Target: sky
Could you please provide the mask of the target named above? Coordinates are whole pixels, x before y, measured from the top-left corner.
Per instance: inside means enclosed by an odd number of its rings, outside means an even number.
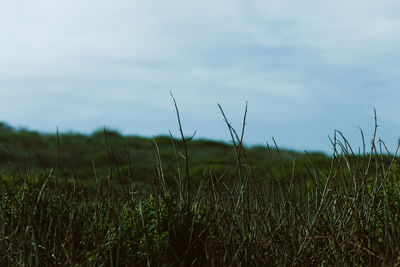
[[[125,134],[147,136],[171,133],[178,137],[179,131],[174,107],[170,92],[175,96],[180,112],[184,131],[189,137],[195,130],[197,137],[230,142],[230,136],[217,105],[221,105],[233,126],[240,131],[246,102],[248,106],[245,139],[247,145],[271,145],[273,136],[281,148],[331,153],[332,147],[329,139],[336,129],[341,131],[356,149],[361,145],[361,127],[368,145],[373,132],[375,108],[378,116],[378,137],[383,139],[391,151],[395,149],[400,135],[400,5],[400,1],[288,0],[273,1],[265,0],[207,0],[199,1],[169,0],[115,0],[111,1],[65,0],[15,0],[2,3],[0,14],[0,120],[14,126],[47,132],[70,131],[88,133],[105,126]]]

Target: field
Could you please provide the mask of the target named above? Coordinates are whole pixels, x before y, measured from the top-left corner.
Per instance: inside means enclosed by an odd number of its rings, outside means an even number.
[[[321,153],[300,153],[272,147],[245,147],[242,140],[244,128],[239,134],[226,123],[233,138],[231,144],[186,138],[182,132],[182,137],[160,136],[150,139],[134,136],[123,136],[115,131],[103,129],[88,135],[69,133],[44,134],[22,129],[15,129],[5,124],[0,124],[0,163],[1,173],[0,196],[0,252],[0,265],[55,266],[272,266],[280,265],[299,266],[361,265],[366,266],[395,265],[399,263],[400,241],[400,190],[399,186],[400,168],[396,156],[386,152],[383,141],[367,140],[360,152],[356,151],[338,131],[332,142],[335,153],[329,156]]]

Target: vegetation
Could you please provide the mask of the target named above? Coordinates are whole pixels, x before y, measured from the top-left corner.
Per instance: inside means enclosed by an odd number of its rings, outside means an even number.
[[[45,135],[25,130],[16,130],[2,123],[0,130],[0,141],[4,148],[0,153],[1,174],[0,197],[0,252],[0,265],[81,266],[220,266],[241,265],[256,266],[279,265],[307,266],[314,265],[361,265],[374,266],[399,264],[400,240],[399,227],[400,179],[400,167],[396,156],[387,152],[382,141],[376,142],[374,133],[369,152],[355,154],[346,139],[338,131],[332,142],[335,153],[330,157],[317,153],[298,153],[266,147],[245,148],[242,144],[244,128],[238,135],[225,118],[232,137],[232,145],[204,140],[190,140],[184,137],[181,126],[181,140],[163,136],[151,140],[134,136],[124,137],[114,131],[98,131],[89,136],[70,133],[66,134]]]
[[[179,170],[185,173],[185,153],[182,140],[168,136],[157,136],[151,139],[137,136],[123,136],[114,130],[104,129],[97,130],[90,135],[86,135],[74,133],[44,134],[24,129],[14,129],[4,123],[0,123],[0,170],[4,172],[18,172],[27,175],[34,173],[42,177],[47,177],[51,173],[61,182],[70,180],[90,187],[95,187],[96,183],[95,173],[98,179],[107,179],[111,175],[118,184],[126,185],[131,182],[143,186],[146,190],[150,189],[153,178],[160,173],[154,164],[161,164],[164,178],[167,184],[171,185],[176,183],[175,178],[180,175]],[[233,179],[237,163],[234,150],[231,144],[200,139],[193,139],[187,143],[187,149],[191,179],[194,189],[199,185],[205,167],[213,169],[217,173],[225,172],[225,179]],[[246,149],[252,161],[254,171],[258,177],[266,177],[268,173],[267,166],[270,159],[266,147],[256,146]],[[286,161],[290,161],[293,156],[302,164],[308,161],[307,155],[293,151],[280,151],[280,156]],[[328,169],[330,162],[330,158],[322,153],[310,153],[309,156],[321,166]],[[276,148],[270,150],[275,164],[279,164]],[[301,172],[306,173],[307,171],[304,167]]]

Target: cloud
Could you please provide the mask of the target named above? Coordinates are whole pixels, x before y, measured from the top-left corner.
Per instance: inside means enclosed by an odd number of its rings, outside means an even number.
[[[55,1],[46,0],[32,1],[19,0],[5,3],[0,11],[0,110],[12,122],[52,128],[60,120],[66,127],[87,130],[111,122],[124,131],[142,134],[166,131],[176,125],[169,90],[173,91],[180,104],[189,129],[196,128],[207,137],[221,138],[224,134],[219,133],[221,122],[216,103],[222,103],[234,122],[240,125],[244,102],[249,100],[251,124],[255,126],[254,133],[249,133],[250,143],[264,142],[272,127],[276,127],[276,135],[286,135],[285,146],[322,148],[322,143],[311,144],[316,135],[326,136],[335,127],[357,127],[356,121],[369,120],[372,108],[376,107],[391,126],[398,122],[392,114],[398,114],[397,100],[400,96],[399,64],[400,18],[396,12],[400,7],[397,1],[316,1],[226,1],[155,1],[101,0],[96,2],[63,0]],[[304,126],[304,141],[288,137]],[[128,125],[140,124],[139,129]]]

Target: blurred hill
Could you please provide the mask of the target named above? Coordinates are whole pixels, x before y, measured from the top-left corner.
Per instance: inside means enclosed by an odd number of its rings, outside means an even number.
[[[148,138],[136,136],[124,136],[114,130],[97,130],[89,135],[70,132],[57,134],[47,134],[25,129],[16,129],[4,123],[0,123],[0,169],[7,171],[13,170],[19,173],[27,173],[40,170],[45,176],[59,169],[59,176],[68,179],[72,177],[80,181],[94,182],[95,172],[100,177],[107,177],[111,172],[123,178],[128,178],[147,183],[157,174],[156,162],[160,162],[167,180],[173,181],[179,174],[179,170],[183,174],[185,162],[183,146],[181,140],[165,136],[157,136],[153,138]],[[207,170],[212,169],[214,173],[226,174],[226,177],[235,172],[236,164],[235,150],[232,144],[201,139],[193,139],[187,143],[190,172],[193,179],[198,180]],[[299,165],[311,161],[323,168],[328,168],[331,158],[321,153],[309,153],[309,155],[289,150],[280,150],[279,155],[276,148],[267,149],[265,146],[246,147],[246,152],[251,160],[254,171],[260,179],[266,178],[274,166],[281,166],[279,159],[280,157],[290,169],[295,158]],[[308,175],[306,168],[304,168],[304,175]]]

